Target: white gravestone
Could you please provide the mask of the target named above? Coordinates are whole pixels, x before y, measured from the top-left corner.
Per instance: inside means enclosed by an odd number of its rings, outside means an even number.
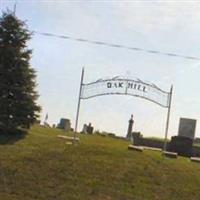
[[[180,117],[179,125],[178,136],[188,137],[189,138],[194,139],[195,135],[196,124],[196,120],[195,119],[181,118]]]

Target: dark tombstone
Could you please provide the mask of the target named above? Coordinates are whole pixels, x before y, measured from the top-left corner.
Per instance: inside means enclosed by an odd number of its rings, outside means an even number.
[[[59,125],[58,123],[58,128],[63,129],[67,131],[70,131],[71,129],[71,123],[69,119],[61,118],[60,121]]]
[[[110,133],[106,134],[110,137],[116,138],[114,137],[116,137],[114,133]]]
[[[91,123],[89,123],[89,125],[87,127],[87,133],[89,134],[93,134],[93,129],[94,129],[91,125]]]
[[[171,140],[169,144],[169,148],[168,150],[172,152],[175,152],[182,156],[186,156],[190,157],[192,154],[193,139],[189,138],[190,137],[177,136],[173,136],[171,139]]]
[[[179,124],[178,135],[179,136],[173,136],[168,146],[168,150],[174,152],[178,153],[180,155],[184,156],[188,156],[188,157],[192,156],[193,150],[193,143],[195,135],[196,124],[196,120],[192,119],[184,118],[180,118]]]
[[[133,119],[133,115],[131,115],[131,119],[129,121],[128,127],[127,134],[126,138],[129,140],[132,140],[132,132],[134,120]]]
[[[140,144],[140,143],[142,136],[141,132],[132,132],[133,142],[134,145],[139,146]]]
[[[134,138],[142,137],[142,136],[141,132],[132,132],[133,139]]]

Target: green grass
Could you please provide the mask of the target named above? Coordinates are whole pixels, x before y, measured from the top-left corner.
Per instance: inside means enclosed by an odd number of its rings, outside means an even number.
[[[80,135],[80,143],[77,145],[66,145],[65,142],[57,137],[58,134],[67,134],[57,129],[52,129],[35,126],[30,131],[24,138],[13,143],[0,145],[0,200],[19,200],[23,199],[28,200],[116,200],[200,200],[200,192],[199,188],[200,182],[200,164],[196,163],[191,163],[188,159],[180,157],[177,159],[163,159],[160,153],[148,150],[142,152],[135,152],[127,150],[128,142],[122,140],[109,137],[104,137],[96,135]]]

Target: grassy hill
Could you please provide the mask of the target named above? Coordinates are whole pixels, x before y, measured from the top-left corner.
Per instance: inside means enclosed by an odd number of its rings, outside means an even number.
[[[77,145],[66,145],[65,142],[57,137],[58,134],[65,134],[70,135],[70,133],[66,133],[56,129],[44,128],[36,126],[31,129],[29,134],[25,137],[17,141],[10,142],[5,144],[1,141],[0,148],[0,200],[19,200],[23,199],[28,200],[100,200],[180,200],[200,200],[200,164],[196,163],[191,163],[188,159],[180,157],[177,159],[163,159],[160,153],[147,150],[143,152],[135,152],[127,150],[128,142],[114,138],[89,135],[80,135],[81,142]]]

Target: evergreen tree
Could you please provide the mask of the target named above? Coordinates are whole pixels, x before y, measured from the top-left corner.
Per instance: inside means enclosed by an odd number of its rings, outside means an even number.
[[[29,128],[37,119],[40,108],[36,103],[38,96],[35,90],[36,84],[35,80],[36,76],[35,70],[30,66],[30,60],[32,52],[31,50],[27,49],[27,41],[31,39],[31,34],[26,27],[26,24],[20,20],[12,13],[8,11],[8,12],[2,14],[0,21],[0,128],[1,132],[7,132],[12,131],[20,127],[25,127]]]

